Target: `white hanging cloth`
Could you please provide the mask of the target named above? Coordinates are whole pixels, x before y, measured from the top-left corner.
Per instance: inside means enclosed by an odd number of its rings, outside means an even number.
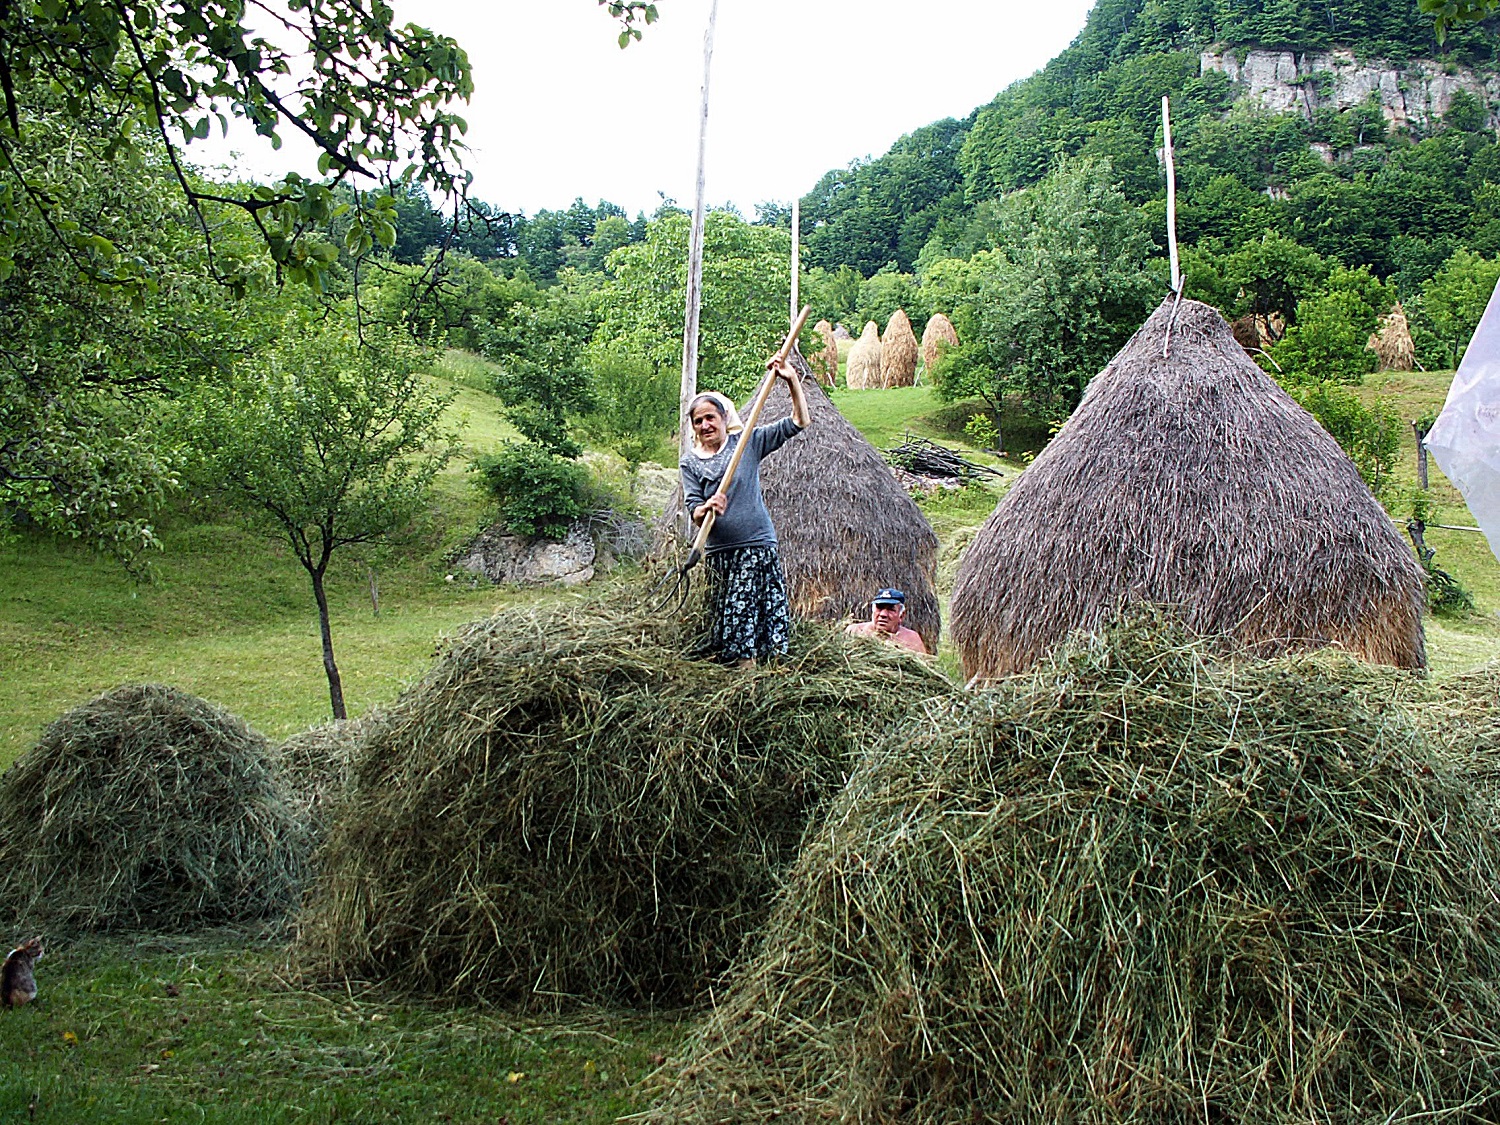
[[[1443,472],[1460,491],[1496,557],[1500,559],[1500,284],[1496,287],[1451,384],[1443,410],[1427,436],[1426,444]]]

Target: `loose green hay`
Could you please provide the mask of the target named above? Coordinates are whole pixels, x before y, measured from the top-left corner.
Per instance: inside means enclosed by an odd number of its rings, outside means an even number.
[[[1213,663],[1197,643],[1149,618],[1134,618],[984,695],[942,705],[862,763],[791,871],[760,944],[677,1061],[657,1075],[664,1091],[644,1120],[667,1122],[1178,1123],[1492,1122],[1500,1118],[1500,852],[1466,786],[1435,760],[1397,707],[1377,716],[1349,685],[1309,664]]]
[[[225,710],[178,689],[155,685],[131,685],[109,691],[60,717],[0,779],[0,911],[50,928],[89,930],[180,929],[277,917],[295,902],[302,883],[307,845],[305,828],[289,805],[263,738]]]
[[[364,739],[380,717],[376,714],[359,719],[335,721],[310,728],[287,739],[277,748],[275,755],[291,806],[306,825],[313,844],[322,843],[346,790],[353,761]]]
[[[346,801],[319,858],[320,873],[299,927],[300,958],[317,974],[377,981],[410,992],[558,1007],[578,1002],[677,1005],[697,999],[764,919],[776,877],[796,853],[806,824],[880,730],[927,699],[952,693],[949,682],[913,657],[815,625],[798,626],[789,658],[747,674],[684,658],[686,632],[623,601],[508,611],[459,634],[425,679],[401,697],[362,746]]]

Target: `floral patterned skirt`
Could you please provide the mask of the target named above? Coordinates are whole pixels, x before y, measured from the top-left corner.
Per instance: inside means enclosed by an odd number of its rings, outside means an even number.
[[[726,549],[707,555],[705,562],[709,577],[709,611],[708,634],[702,650],[726,662],[786,654],[790,633],[790,615],[783,573],[776,547],[753,546]]]

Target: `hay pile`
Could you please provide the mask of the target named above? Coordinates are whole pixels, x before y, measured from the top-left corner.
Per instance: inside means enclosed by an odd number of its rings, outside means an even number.
[[[1389,314],[1380,320],[1378,332],[1369,337],[1366,348],[1376,353],[1379,371],[1413,371],[1416,366],[1415,346],[1402,304],[1398,301]]]
[[[917,342],[908,317],[904,310],[897,309],[888,321],[881,345],[881,386],[888,388],[914,385],[918,351]]]
[[[846,384],[849,389],[873,389],[881,387],[881,345],[878,327],[873,321],[869,321],[848,355],[845,372]]]
[[[320,872],[299,923],[299,956],[316,974],[378,980],[408,992],[558,1006],[578,1001],[671,1005],[692,1001],[740,950],[741,940],[763,922],[777,875],[796,853],[808,818],[841,786],[852,761],[889,724],[952,686],[920,662],[813,625],[798,625],[788,659],[749,674],[682,657],[683,630],[629,606],[595,602],[507,612],[466,629],[422,680],[396,702],[364,743],[342,811],[319,857]]]
[[[92,930],[149,928],[173,929],[276,917],[294,903],[303,882],[307,832],[289,802],[264,739],[227,711],[187,693],[158,685],[134,685],[114,689],[63,715],[0,779],[0,911],[49,926]]]
[[[943,348],[956,348],[959,343],[956,330],[950,319],[941,313],[935,313],[929,319],[924,329],[921,342],[921,350],[924,370],[930,373],[941,356]]]
[[[967,676],[987,680],[1029,667],[1076,629],[1096,629],[1129,600],[1178,606],[1195,632],[1229,635],[1263,655],[1336,645],[1369,661],[1411,668],[1425,667],[1422,615],[1426,605],[1425,576],[1413,553],[1346,453],[1325,429],[1245,354],[1216,309],[1198,302],[1167,299],[1088,387],[1069,420],[1002,499],[974,539],[956,575],[949,615],[951,637]]]
[[[285,785],[290,805],[306,825],[314,845],[321,843],[335,817],[347,787],[352,765],[369,733],[380,722],[378,713],[356,719],[335,721],[310,728],[285,740],[275,752],[276,761]]]
[[[810,366],[822,384],[830,388],[836,386],[839,366],[839,356],[837,343],[831,325],[825,320],[821,320],[814,326],[822,345],[809,359]]]
[[[1433,761],[1405,722],[1372,714],[1336,679],[1253,663],[1237,671],[1210,663],[1201,647],[1140,617],[989,693],[940,711],[863,762],[789,875],[759,950],[662,1080],[668,1085],[648,1120],[682,1122],[818,1121],[1075,1123],[1496,1121],[1500,1111],[1500,854],[1467,790]]]

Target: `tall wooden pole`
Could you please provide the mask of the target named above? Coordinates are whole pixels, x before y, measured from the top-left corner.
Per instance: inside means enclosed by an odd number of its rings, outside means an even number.
[[[789,313],[790,319],[794,322],[801,308],[799,296],[800,264],[800,199],[794,198],[792,205],[791,230],[791,261],[790,302]]]
[[[686,452],[690,439],[689,405],[697,392],[696,381],[701,293],[705,212],[705,163],[706,137],[709,109],[710,75],[718,1],[712,0],[704,44],[704,73],[702,86],[695,201],[691,231],[686,299],[682,368],[680,389],[679,434],[680,448]]]
[[[1176,195],[1174,162],[1168,98],[1165,94],[1162,99],[1162,114],[1164,137],[1164,158],[1167,182],[1167,230],[1172,292],[1181,295],[1181,285],[1175,216]]]

